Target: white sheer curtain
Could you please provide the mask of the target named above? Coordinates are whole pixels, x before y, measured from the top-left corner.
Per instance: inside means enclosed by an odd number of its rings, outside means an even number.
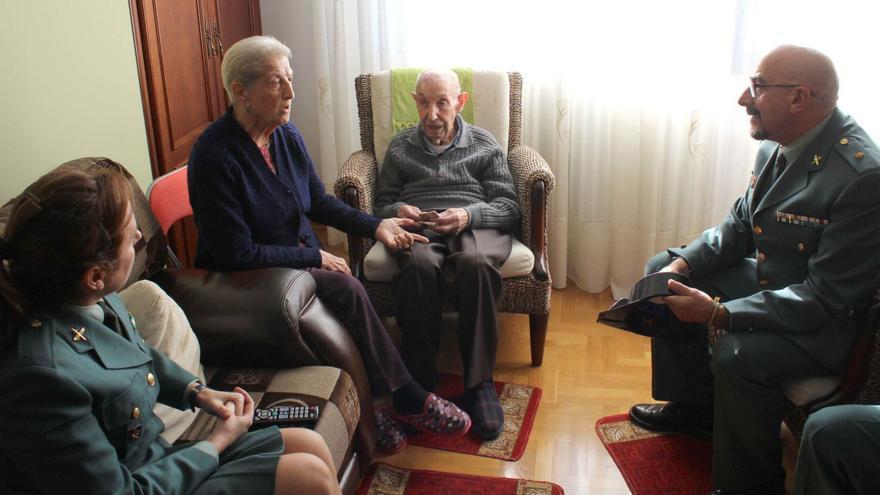
[[[748,137],[745,113],[735,102],[761,55],[780,43],[796,43],[822,49],[835,60],[842,80],[840,105],[880,139],[880,107],[873,96],[880,79],[874,60],[880,39],[873,24],[878,8],[863,2],[727,0],[711,2],[696,0],[592,2],[501,0],[447,0],[443,2],[378,0],[315,2],[316,36],[324,65],[319,64],[318,76],[328,81],[322,88],[321,140],[324,163],[340,163],[359,146],[352,80],[358,73],[403,66],[467,66],[519,71],[525,76],[524,143],[537,149],[549,162],[558,180],[551,207],[550,264],[555,286],[564,287],[568,278],[586,291],[597,292],[611,286],[616,297],[627,293],[650,255],[671,246],[685,243],[720,220],[747,184],[757,143]]]

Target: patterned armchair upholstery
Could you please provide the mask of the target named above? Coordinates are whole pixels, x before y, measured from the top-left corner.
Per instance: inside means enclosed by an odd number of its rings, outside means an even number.
[[[476,124],[492,132],[507,152],[508,162],[514,181],[521,213],[521,226],[516,236],[535,261],[523,274],[504,278],[500,312],[529,314],[532,365],[541,366],[550,308],[551,281],[547,264],[547,207],[555,179],[546,161],[535,150],[522,145],[522,79],[520,74],[483,71],[474,71],[474,93],[471,100],[475,106]],[[391,135],[384,132],[391,125],[381,120],[389,119],[390,95],[390,78],[387,72],[361,75],[355,79],[362,149],[352,154],[343,166],[335,185],[335,194],[349,205],[372,214],[378,171]],[[393,316],[391,285],[387,280],[371,280],[364,264],[374,241],[349,235],[349,254],[353,274],[363,282],[378,313],[383,316]],[[489,125],[480,120],[480,113],[487,114],[490,106],[502,112],[500,119],[488,117]],[[479,87],[480,81],[488,81],[483,90]],[[500,82],[490,88],[488,82]]]

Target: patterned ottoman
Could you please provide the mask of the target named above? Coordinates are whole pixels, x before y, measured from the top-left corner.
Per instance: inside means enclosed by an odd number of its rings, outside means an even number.
[[[255,401],[257,409],[276,406],[317,405],[321,412],[314,430],[322,435],[330,448],[336,466],[341,467],[350,450],[351,441],[360,416],[359,399],[353,382],[347,373],[337,368],[322,366],[307,366],[294,369],[259,369],[209,368],[205,369],[209,387],[214,389],[232,391],[237,385],[248,391]],[[194,421],[175,443],[195,441],[206,438],[217,419],[199,410]]]

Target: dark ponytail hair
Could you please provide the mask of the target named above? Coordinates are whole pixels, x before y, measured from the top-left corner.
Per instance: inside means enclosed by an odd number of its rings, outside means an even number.
[[[61,167],[43,176],[30,186],[16,200],[0,245],[0,350],[15,340],[17,323],[27,311],[35,309],[50,309],[75,300],[79,294],[81,276],[95,265],[115,268],[124,234],[131,191],[128,182],[119,172],[95,167],[84,170],[67,167]]]

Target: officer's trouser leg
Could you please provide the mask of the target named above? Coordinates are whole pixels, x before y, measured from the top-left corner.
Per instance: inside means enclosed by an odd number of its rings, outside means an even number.
[[[805,427],[797,460],[797,466],[793,494],[798,495],[863,495],[880,493],[880,410],[880,405],[845,405],[826,408],[811,415]]]
[[[692,345],[684,345],[654,338],[652,342],[652,395],[656,400],[688,403],[692,405],[709,407],[712,402],[713,380],[709,365],[708,341],[696,342]],[[648,262],[645,269],[646,275],[656,272],[671,263],[672,257],[665,251],[652,257]]]

